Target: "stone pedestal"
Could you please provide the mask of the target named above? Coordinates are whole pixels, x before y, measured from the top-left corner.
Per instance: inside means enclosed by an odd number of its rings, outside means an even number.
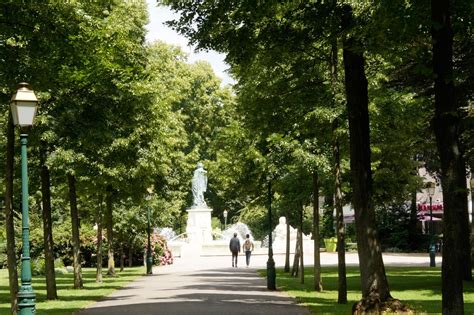
[[[212,241],[212,237],[211,216],[212,209],[205,206],[198,207],[192,207],[187,209],[188,215],[186,231],[189,239],[189,243],[199,244],[208,243]]]

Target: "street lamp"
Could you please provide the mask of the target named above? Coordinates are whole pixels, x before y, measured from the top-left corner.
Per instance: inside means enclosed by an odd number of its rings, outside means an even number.
[[[429,196],[430,208],[430,222],[429,226],[430,232],[430,244],[429,249],[430,263],[430,267],[436,267],[435,256],[434,232],[433,228],[433,224],[432,203],[432,196],[434,195],[436,186],[434,182],[428,182],[426,185],[427,192]]]
[[[229,211],[225,210],[223,211],[224,221],[224,232],[226,229],[226,224],[228,212]]]
[[[20,128],[21,132],[20,136],[21,148],[21,175],[22,179],[21,183],[22,191],[22,244],[21,271],[21,285],[17,296],[18,300],[18,306],[19,314],[23,315],[35,314],[35,294],[33,290],[32,283],[29,237],[29,211],[28,198],[29,200],[28,187],[27,156],[27,127],[32,127],[37,110],[38,100],[33,90],[29,89],[27,83],[20,83],[18,89],[11,99],[11,112],[14,125]]]
[[[151,216],[151,208],[150,203],[153,191],[153,187],[150,187],[146,189],[148,193],[146,198],[147,202],[147,236],[148,240],[147,245],[146,269],[146,273],[149,275],[153,274],[152,270],[152,266],[153,262],[151,248],[151,235],[150,237],[151,229],[151,222],[150,224]]]
[[[273,258],[272,239],[272,191],[271,180],[269,180],[268,185],[268,199],[269,207],[268,211],[269,225],[269,247],[268,251],[267,272],[267,289],[272,290],[276,290],[276,277],[275,262]]]

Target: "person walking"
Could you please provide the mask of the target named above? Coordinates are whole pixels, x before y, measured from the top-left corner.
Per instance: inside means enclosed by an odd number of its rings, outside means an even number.
[[[248,234],[246,234],[246,239],[242,247],[244,252],[246,256],[246,265],[247,269],[249,267],[251,252],[252,252],[254,248],[254,244],[253,243],[250,239],[250,235]]]
[[[237,236],[237,233],[234,233],[234,237],[230,240],[229,247],[230,250],[232,254],[232,267],[236,267],[237,268],[238,255],[240,252],[240,241]]]

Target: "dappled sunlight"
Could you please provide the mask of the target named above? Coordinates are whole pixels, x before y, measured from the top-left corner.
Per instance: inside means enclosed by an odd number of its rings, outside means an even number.
[[[348,304],[344,305],[337,304],[337,267],[322,267],[322,274],[323,292],[315,292],[313,288],[313,277],[311,268],[305,271],[305,284],[300,284],[298,278],[291,277],[290,275],[279,270],[277,272],[277,281],[279,288],[287,292],[292,296],[296,297],[298,301],[306,305],[315,313],[330,313],[347,314],[351,313],[352,304],[360,300],[361,296],[360,289],[360,284],[359,269],[355,267],[347,267],[347,274],[348,296]],[[391,291],[391,295],[421,313],[438,313],[441,308],[441,272],[440,268],[411,267],[386,267],[386,272]],[[474,283],[470,282],[464,282],[464,300],[466,313],[470,314],[474,312]]]

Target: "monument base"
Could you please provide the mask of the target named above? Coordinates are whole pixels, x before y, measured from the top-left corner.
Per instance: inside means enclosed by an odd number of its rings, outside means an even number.
[[[188,237],[189,243],[194,243],[201,244],[210,242],[213,240],[212,236],[211,215],[212,209],[205,206],[199,206],[187,209],[188,215],[186,231]]]

